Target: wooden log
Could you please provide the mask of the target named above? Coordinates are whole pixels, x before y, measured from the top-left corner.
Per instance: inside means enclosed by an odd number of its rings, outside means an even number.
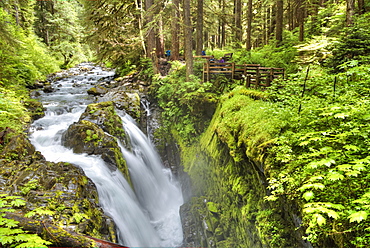
[[[62,228],[46,222],[31,219],[17,214],[11,213],[6,213],[5,218],[12,219],[18,221],[18,226],[22,228],[24,231],[28,231],[30,233],[36,234],[40,236],[44,239],[51,242],[53,247],[96,247],[103,248],[122,247],[129,248],[121,245],[95,238],[90,237],[85,235],[70,231],[68,231]]]

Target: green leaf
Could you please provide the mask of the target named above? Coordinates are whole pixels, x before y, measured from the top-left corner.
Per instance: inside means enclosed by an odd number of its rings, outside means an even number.
[[[312,183],[308,184],[305,184],[298,189],[301,191],[301,192],[307,189],[313,188],[315,189],[319,189],[321,190],[325,188],[325,185],[324,185],[320,183]]]
[[[344,119],[349,116],[348,113],[337,113],[339,114],[335,114],[334,117],[335,118],[339,118]]]
[[[307,201],[308,201],[314,198],[314,193],[312,191],[308,191],[304,193],[302,197]]]
[[[366,168],[364,164],[356,164],[352,166],[353,169],[359,171],[365,170]]]
[[[217,213],[218,211],[216,203],[212,202],[207,202],[207,206],[209,211],[212,212]]]
[[[341,174],[337,172],[332,171],[334,172],[329,172],[328,175],[327,179],[333,181],[341,180],[344,179],[344,176]]]
[[[326,213],[327,213],[329,217],[331,217],[335,219],[339,218],[339,215],[336,211],[328,209],[327,208]]]
[[[343,171],[353,171],[351,170],[352,166],[353,165],[347,164],[340,164],[342,165],[338,165],[337,168],[338,170]]]
[[[355,170],[353,171],[349,171],[345,173],[347,176],[352,176],[356,177],[361,173],[359,171]]]
[[[315,214],[314,217],[316,217],[316,220],[319,226],[322,226],[326,224],[326,220],[324,216],[320,214]]]
[[[333,164],[335,164],[335,160],[331,159],[332,158],[328,158],[326,159],[322,159],[318,161],[313,161],[308,164],[309,167],[314,169],[315,168],[316,168],[320,167],[324,165],[328,167],[329,167]]]
[[[351,222],[355,222],[355,221],[359,223],[360,222],[367,219],[368,213],[364,211],[358,211],[360,212],[356,212],[348,216],[349,221]]]
[[[346,145],[342,147],[348,150],[357,151],[361,149],[357,146],[353,145],[349,144],[351,145]]]
[[[13,200],[11,203],[12,206],[21,207],[19,206],[24,206],[26,202],[23,200],[18,198],[18,199]]]

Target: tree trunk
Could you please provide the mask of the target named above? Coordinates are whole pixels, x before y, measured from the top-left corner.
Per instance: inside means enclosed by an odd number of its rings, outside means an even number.
[[[301,1],[300,4],[298,11],[298,15],[299,31],[299,41],[304,41],[304,29],[305,13],[305,7],[303,1]]]
[[[190,11],[190,0],[184,0],[183,6],[184,10],[184,47],[185,51],[186,71],[186,80],[190,82],[190,77],[193,73],[193,65],[192,44],[192,29]]]
[[[178,60],[179,58],[179,34],[180,30],[179,19],[179,0],[173,0],[172,3],[173,3],[172,10],[171,35],[172,35],[171,54],[171,60]]]
[[[37,234],[45,240],[52,242],[52,246],[65,247],[92,247],[96,244],[99,248],[126,247],[114,243],[87,236],[77,233],[71,231],[67,231],[61,227],[50,224],[46,222],[40,221],[36,221],[33,219],[28,218],[12,213],[6,213],[5,218],[14,220],[19,221],[18,226],[22,228],[23,230],[33,234]]]
[[[158,36],[156,38],[156,53],[157,57],[164,57],[164,40],[163,27],[163,23],[162,16],[159,16],[158,25]]]
[[[366,13],[365,0],[358,0],[358,14],[362,15],[362,14]]]
[[[147,55],[152,61],[153,66],[153,70],[155,74],[158,73],[158,61],[155,50],[156,50],[156,40],[154,28],[150,23],[153,21],[153,15],[152,10],[150,10],[153,4],[153,0],[145,0],[146,14],[146,24],[148,28],[147,39]]]
[[[242,39],[242,33],[243,35],[242,28],[242,1],[240,0],[235,0],[235,34],[236,48],[240,48],[241,47]]]
[[[247,28],[246,33],[247,33],[246,50],[249,51],[250,51],[252,46],[251,44],[252,44],[251,40],[252,24],[253,14],[252,10],[253,0],[248,0],[248,4],[247,21]]]
[[[270,36],[273,37],[271,36],[275,33],[276,19],[276,7],[274,3],[271,7],[270,5],[270,19],[269,36]]]
[[[202,54],[203,46],[203,0],[198,0],[197,13],[197,17],[196,36],[196,53],[197,55],[201,55]]]
[[[346,22],[347,26],[351,26],[353,23],[353,17],[355,13],[355,0],[346,0],[347,5],[346,12]]]
[[[283,39],[282,35],[283,31],[283,0],[277,0],[276,5],[277,5],[276,20],[276,33],[275,37],[277,41],[277,46],[278,44],[279,46]]]

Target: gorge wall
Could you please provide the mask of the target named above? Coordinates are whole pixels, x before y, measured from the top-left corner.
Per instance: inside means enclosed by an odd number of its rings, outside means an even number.
[[[295,203],[282,199],[270,202],[265,199],[269,194],[267,181],[269,168],[268,149],[275,129],[266,127],[266,119],[253,115],[254,111],[248,111],[252,108],[266,106],[263,101],[253,99],[242,91],[234,91],[221,100],[206,131],[201,136],[199,142],[189,147],[181,147],[181,161],[184,169],[190,177],[192,197],[181,207],[181,213],[184,231],[184,246],[219,247],[313,247],[309,243],[303,240],[304,231],[302,227],[298,208]]]

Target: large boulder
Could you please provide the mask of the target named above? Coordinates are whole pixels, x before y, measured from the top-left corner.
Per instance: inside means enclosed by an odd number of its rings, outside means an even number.
[[[122,172],[126,179],[130,182],[130,179],[127,165],[124,159],[119,146],[118,146],[116,138],[107,134],[96,124],[89,121],[84,120],[80,120],[79,122],[72,124],[62,136],[62,144],[68,148],[72,148],[74,153],[86,153],[92,155],[101,155],[102,158],[113,171],[117,168]]]
[[[5,194],[19,197],[25,201],[26,205],[22,207],[17,207],[17,215],[23,215],[27,213],[36,221],[45,221],[50,222],[67,230],[78,232],[83,234],[116,242],[115,226],[111,218],[105,215],[98,202],[98,194],[95,186],[92,181],[88,178],[80,168],[69,163],[65,163],[61,162],[57,163],[45,161],[42,155],[36,151],[25,135],[20,135],[12,137],[4,146],[4,148],[0,156],[0,194]]]
[[[96,96],[103,95],[106,93],[107,93],[107,89],[101,86],[97,86],[90,88],[87,92],[88,94]]]
[[[123,128],[122,120],[117,114],[115,110],[115,104],[111,101],[106,101],[108,102],[103,102],[91,104],[88,105],[84,113],[81,115],[80,120],[85,120],[94,123],[100,127],[103,131],[108,133],[123,140],[125,139],[125,132]]]
[[[141,105],[139,93],[137,90],[130,90],[125,86],[121,86],[119,87],[113,88],[108,91],[104,96],[97,100],[100,102],[107,102],[112,101],[118,109],[123,110],[129,114],[132,117],[137,120],[140,119],[141,113]]]
[[[110,167],[113,171],[117,167],[123,174],[129,183],[131,182],[127,165],[125,160],[121,152],[121,149],[118,144],[118,139],[124,142],[125,134],[122,124],[121,118],[116,113],[112,102],[103,102],[105,103],[90,104],[81,116],[79,121],[71,125],[62,136],[62,144],[68,148],[72,148],[75,153],[85,153],[89,154],[100,155],[103,159]]]

